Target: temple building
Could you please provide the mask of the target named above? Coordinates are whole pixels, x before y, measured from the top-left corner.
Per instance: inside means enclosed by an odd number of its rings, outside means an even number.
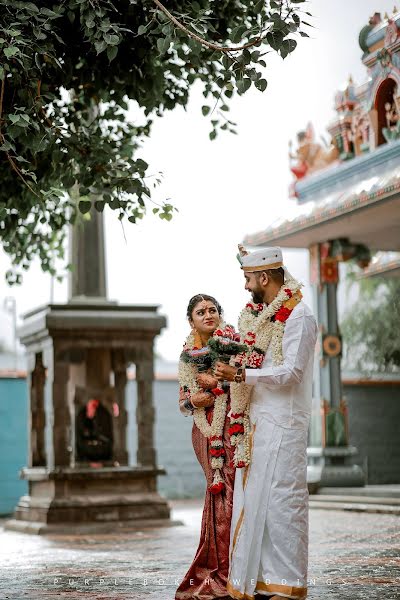
[[[337,291],[339,280],[339,263],[353,258],[364,271],[365,276],[400,276],[400,140],[400,12],[395,11],[391,17],[376,12],[358,36],[368,80],[359,86],[350,78],[346,88],[335,95],[335,118],[328,128],[332,144],[325,148],[316,142],[311,124],[298,135],[298,149],[291,153],[291,169],[295,179],[290,191],[296,205],[291,218],[284,218],[263,230],[246,236],[244,243],[251,246],[274,245],[293,248],[308,248],[310,253],[310,278],[313,289],[314,305],[319,325],[319,361],[314,392],[314,403],[309,445],[309,472],[318,472],[323,486],[361,486],[365,483],[400,483],[400,445],[397,425],[400,415],[399,381],[384,374],[381,379],[360,377],[347,381],[341,374],[342,342],[338,320]]]

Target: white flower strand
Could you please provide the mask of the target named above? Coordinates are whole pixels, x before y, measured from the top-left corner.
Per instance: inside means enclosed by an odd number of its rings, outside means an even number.
[[[215,436],[222,437],[226,418],[227,394],[221,394],[215,398],[213,416],[211,424],[207,420],[205,408],[195,408],[193,414],[194,420],[201,433],[207,438]],[[179,381],[181,387],[185,387],[190,390],[190,395],[194,394],[202,389],[198,384],[196,379],[198,372],[194,364],[186,363],[181,360],[179,363]],[[211,457],[211,468],[218,469],[222,468],[224,461],[223,457]],[[194,345],[194,336],[192,332],[187,338],[183,348],[189,349],[193,349]],[[225,329],[226,323],[220,323],[218,329]]]

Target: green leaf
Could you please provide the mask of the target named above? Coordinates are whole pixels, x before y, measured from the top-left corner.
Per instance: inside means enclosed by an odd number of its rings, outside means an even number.
[[[105,41],[103,40],[99,41],[96,41],[95,43],[95,47],[97,55],[98,55],[106,49],[107,45]]]
[[[170,36],[165,38],[158,38],[157,43],[157,47],[160,54],[161,55],[165,54],[168,50],[171,42]]]
[[[1,65],[0,68],[0,79],[1,81],[4,80],[5,74],[4,69]]]
[[[141,160],[140,158],[135,161],[136,167],[138,170],[142,171],[146,171],[146,170],[148,167],[148,163],[142,159]]]
[[[80,200],[79,203],[78,208],[79,206],[79,211],[83,214],[90,212],[91,208],[91,202],[89,201]]]
[[[280,51],[281,55],[283,59],[290,53],[294,51],[297,46],[297,41],[292,39],[288,39],[283,41]]]
[[[101,201],[95,201],[94,205],[96,210],[99,212],[103,212],[104,210],[105,205],[105,201],[103,200]]]
[[[249,89],[251,85],[251,79],[246,77],[237,81],[237,86],[238,92],[239,94],[243,94]]]
[[[202,108],[202,112],[203,116],[207,116],[209,113],[211,109],[209,106],[205,105],[203,105]]]
[[[9,117],[12,123],[14,124],[19,122],[21,115],[19,114],[9,114]]]
[[[265,79],[261,79],[255,82],[255,86],[259,91],[264,92],[267,87],[268,83]]]
[[[120,38],[118,35],[112,34],[105,34],[104,36],[104,40],[107,44],[112,45],[116,45],[120,42]]]
[[[138,35],[142,35],[146,33],[147,31],[147,25],[140,25],[137,32]]]
[[[212,141],[213,140],[217,137],[217,133],[215,129],[209,133],[209,139]]]
[[[20,53],[20,51],[18,47],[14,46],[9,46],[9,47],[4,49],[4,53],[7,58],[11,58],[11,57],[15,56]]]
[[[107,48],[107,56],[110,63],[113,59],[114,60],[118,53],[118,46],[112,46]]]
[[[271,31],[266,34],[266,39],[270,46],[275,50],[279,50],[280,47],[283,41],[283,37],[284,37],[281,31]]]

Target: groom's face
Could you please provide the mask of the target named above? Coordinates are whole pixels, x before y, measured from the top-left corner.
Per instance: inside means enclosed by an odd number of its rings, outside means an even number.
[[[245,289],[251,293],[253,302],[258,303],[264,303],[264,289],[260,281],[262,274],[258,273],[254,273],[244,272],[245,280]]]

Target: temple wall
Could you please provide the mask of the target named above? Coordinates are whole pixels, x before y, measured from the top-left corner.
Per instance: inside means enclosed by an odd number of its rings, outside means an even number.
[[[368,473],[367,484],[381,484],[400,483],[400,382],[392,383],[386,382],[382,384],[367,382],[355,384],[350,384],[344,380],[344,395],[347,400],[349,412],[349,433],[351,444],[358,448],[359,454],[356,458],[356,462],[362,465],[366,464]]]
[[[0,378],[0,514],[10,514],[21,496],[27,493],[28,488],[27,482],[19,480],[18,473],[21,468],[26,465],[28,449],[28,400],[26,378]]]

